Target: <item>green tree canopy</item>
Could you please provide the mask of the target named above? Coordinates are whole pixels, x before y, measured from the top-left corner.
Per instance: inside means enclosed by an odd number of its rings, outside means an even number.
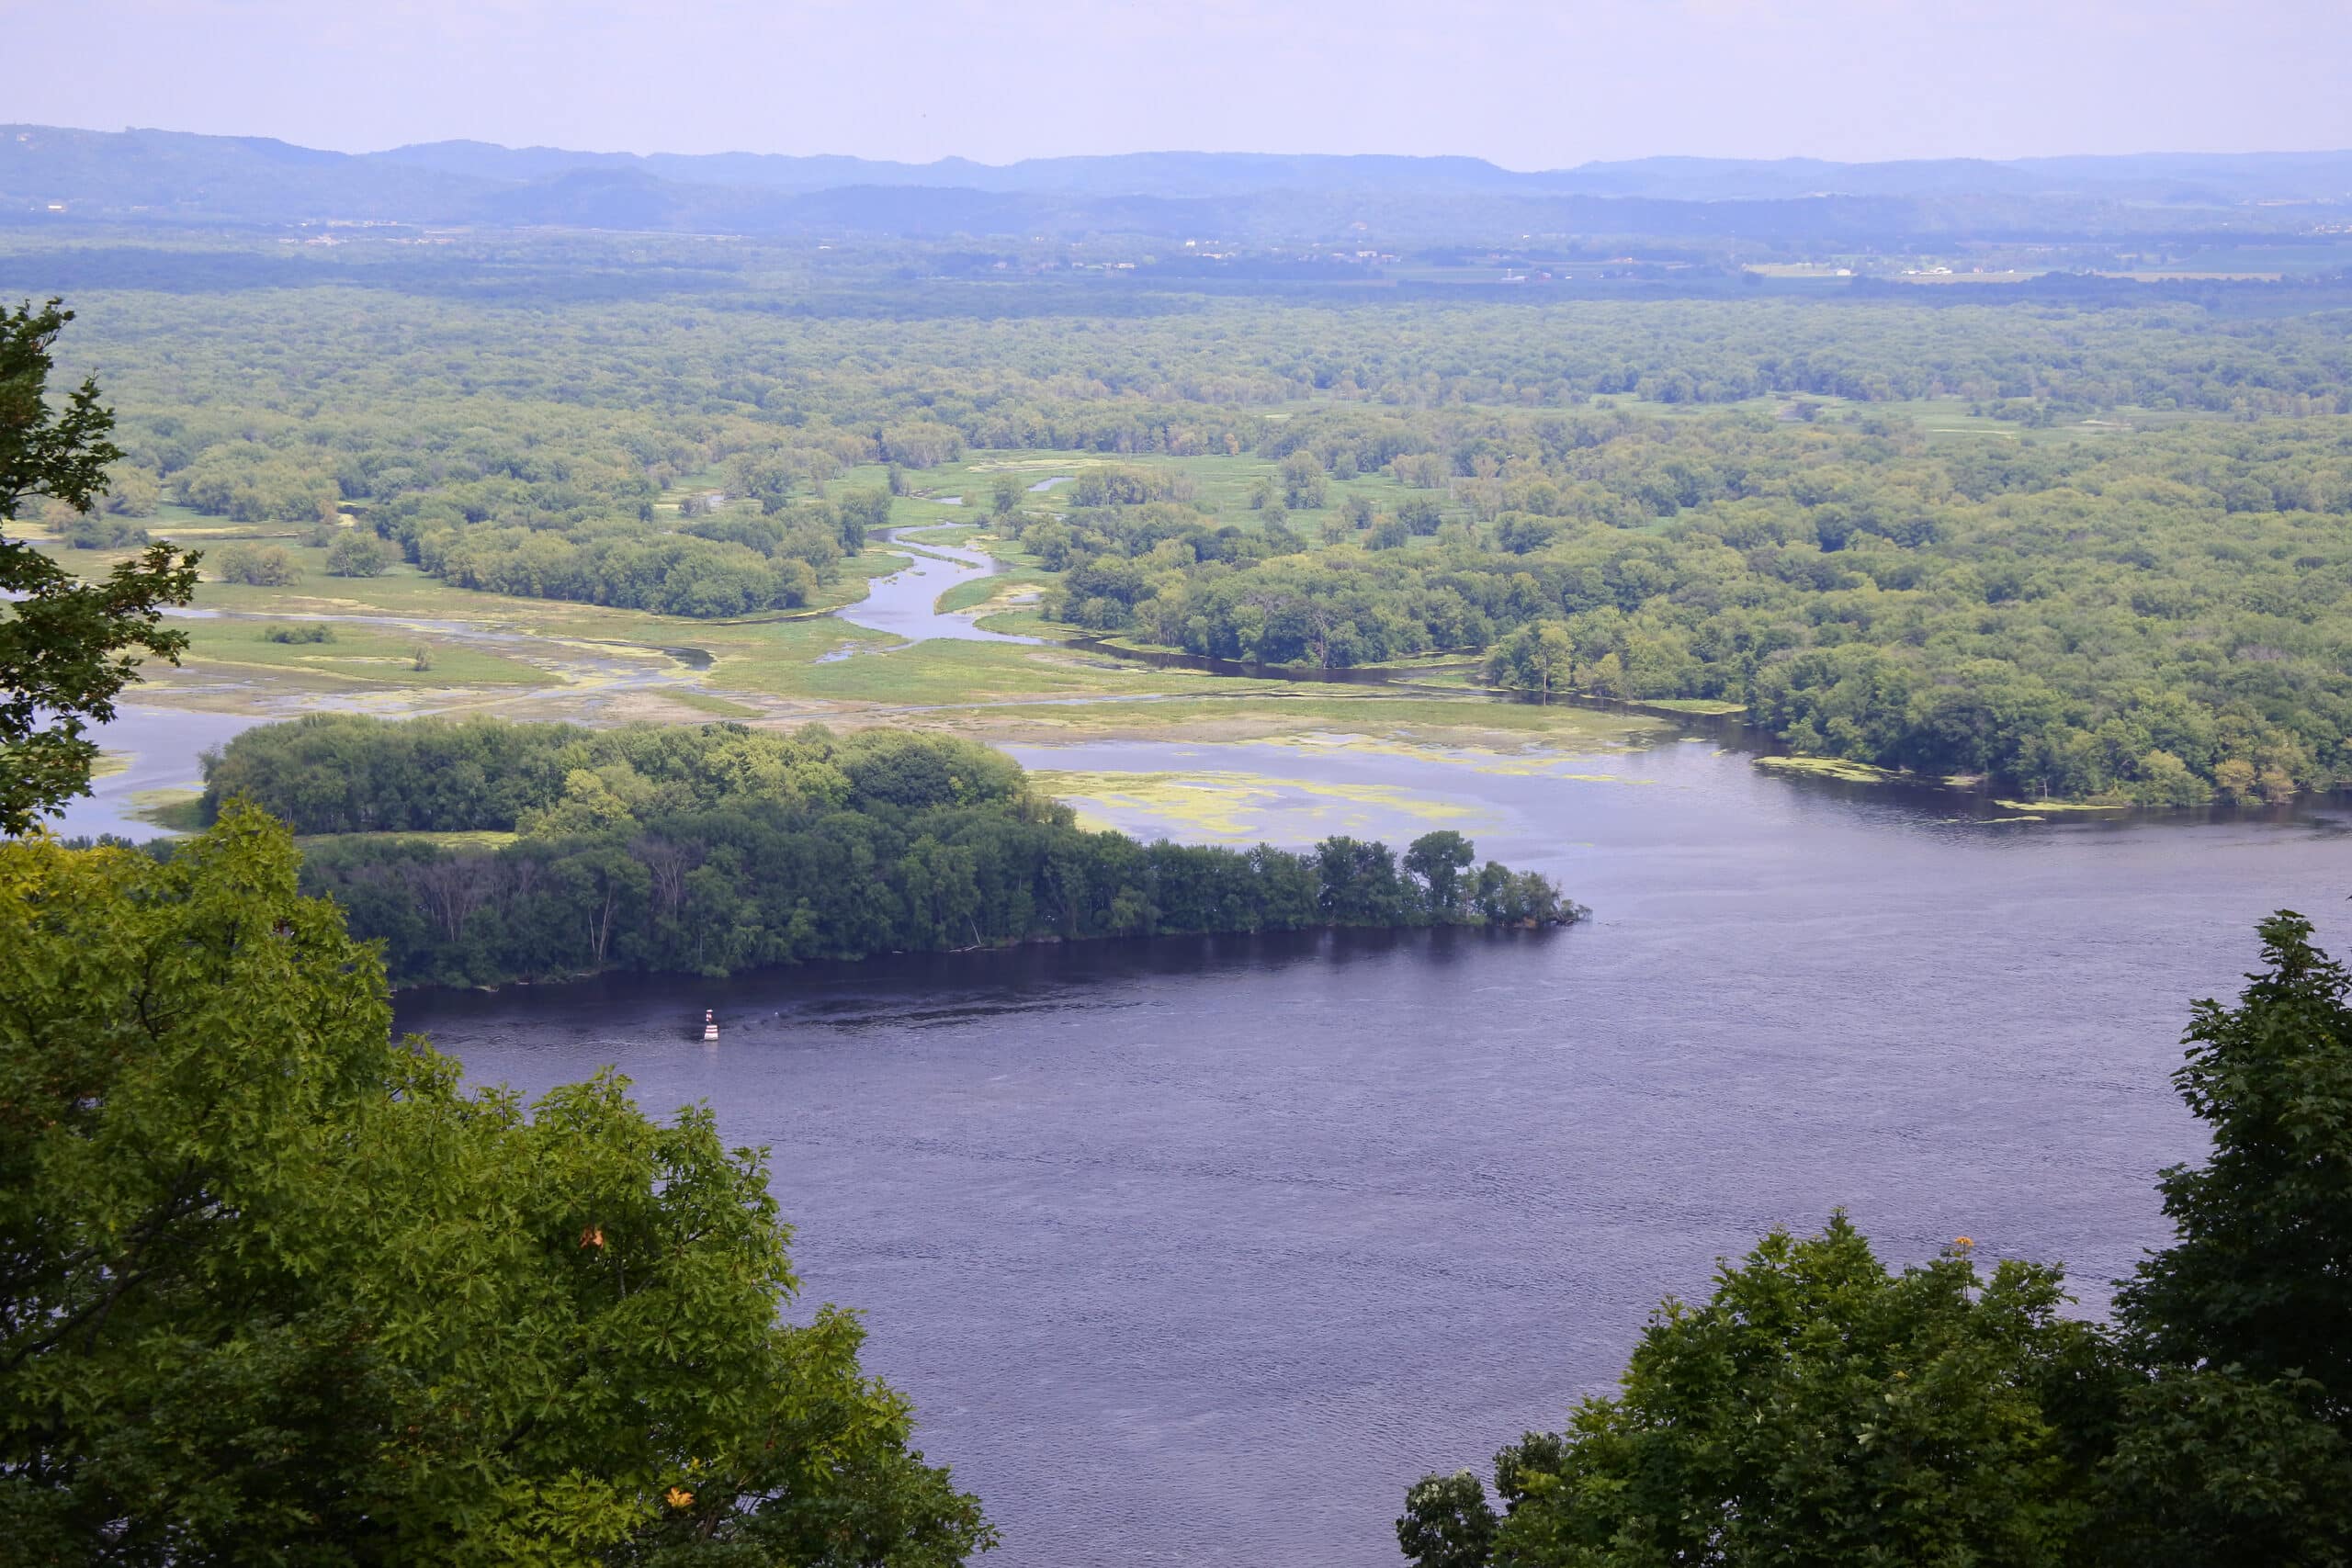
[[[2257,1377],[2307,1379],[2316,1409],[2336,1422],[2352,1416],[2352,975],[2312,944],[2313,926],[2301,916],[2283,911],[2262,924],[2266,969],[2252,977],[2236,1008],[2199,1001],[2188,1034],[2189,1058],[2174,1078],[2184,1099],[2213,1132],[2213,1150],[2205,1164],[2168,1168],[2159,1179],[2166,1213],[2179,1228],[2178,1241],[2143,1262],[2118,1299],[2120,1320],[2144,1336],[2155,1359],[2185,1365],[2235,1366]]]
[[[2118,1294],[2118,1322],[2146,1378],[2128,1393],[2117,1450],[2108,1464],[2111,1536],[2121,1562],[2166,1568],[2232,1560],[2281,1564],[2339,1563],[2352,1558],[2352,975],[2313,945],[2311,921],[2282,910],[2261,926],[2266,962],[2233,1008],[2210,999],[2196,1004],[2177,1088],[2213,1134],[2206,1162],[2166,1169],[2158,1183],[2178,1239],[2145,1259]]]
[[[1668,1301],[1645,1333],[1616,1397],[1587,1401],[1561,1438],[1532,1434],[1498,1463],[1509,1512],[1496,1533],[1494,1561],[1524,1564],[1779,1563],[1795,1568],[1867,1563],[2055,1564],[2089,1509],[2087,1475],[2072,1468],[2043,1411],[2044,1389],[2088,1351],[2095,1331],[2059,1314],[2064,1297],[2057,1271],[2006,1260],[1984,1277],[1960,1247],[1933,1262],[1891,1274],[1841,1214],[1816,1236],[1772,1233],[1739,1265],[1722,1269],[1713,1299],[1696,1307]],[[1442,1550],[1414,1554],[1424,1566],[1448,1562],[1458,1535],[1437,1530]],[[1487,1527],[1452,1495],[1444,1503],[1470,1536]],[[1433,1534],[1408,1506],[1399,1540]]]
[[[553,1091],[528,1109],[505,1090],[465,1089],[458,1065],[418,1038],[392,1039],[381,966],[327,902],[297,896],[292,840],[260,813],[235,808],[166,864],[123,850],[70,851],[40,839],[0,846],[0,1531],[21,1561],[189,1564],[258,1562],[954,1563],[992,1539],[976,1504],[910,1449],[908,1402],[859,1371],[855,1317],[824,1307],[801,1326],[776,1321],[797,1287],[759,1151],[723,1148],[707,1110],[652,1122],[611,1076]]]
[[[1566,689],[1575,683],[1577,664],[1575,645],[1565,628],[1554,621],[1519,626],[1492,648],[1486,660],[1485,671],[1489,683],[1512,689],[1533,692],[1547,698],[1555,689]]]

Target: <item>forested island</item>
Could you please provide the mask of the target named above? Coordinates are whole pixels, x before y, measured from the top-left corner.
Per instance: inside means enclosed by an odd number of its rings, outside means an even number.
[[[243,732],[209,763],[205,815],[216,819],[236,801],[266,810],[306,837],[301,886],[343,907],[357,937],[380,942],[393,983],[484,984],[625,970],[722,975],[757,966],[1048,940],[1339,927],[1569,924],[1583,912],[1543,874],[1476,863],[1472,842],[1450,829],[1421,835],[1401,855],[1382,843],[1333,836],[1307,852],[1152,843],[1076,827],[1071,811],[1030,789],[1018,763],[974,741],[892,730],[760,732],[738,724],[595,730],[567,725],[321,716]]]

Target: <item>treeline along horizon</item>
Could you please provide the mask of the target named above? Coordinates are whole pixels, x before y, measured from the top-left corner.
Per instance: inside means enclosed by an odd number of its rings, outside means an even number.
[[[304,836],[303,889],[334,897],[358,937],[380,942],[393,983],[485,984],[623,970],[710,974],[814,960],[1109,936],[1288,931],[1327,926],[1546,925],[1571,922],[1582,912],[1543,875],[1476,862],[1472,843],[1448,829],[1421,836],[1400,855],[1385,844],[1336,836],[1304,852],[1153,843],[1077,827],[1069,809],[1033,791],[1018,763],[976,742],[887,729],[836,735],[818,725],[782,734],[729,724],[591,730],[571,725],[316,716],[244,731],[207,761],[206,818],[237,798],[260,806]],[[514,834],[508,842],[439,841],[409,834]]]

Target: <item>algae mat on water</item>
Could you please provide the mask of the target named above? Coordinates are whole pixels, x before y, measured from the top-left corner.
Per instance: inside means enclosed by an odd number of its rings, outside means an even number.
[[[1642,748],[1672,737],[1672,722],[1650,716],[1464,699],[1401,697],[1381,690],[1194,675],[1193,686],[1042,705],[966,704],[942,705],[925,716],[926,722],[957,729],[995,744],[1063,744],[1117,739],[1291,743],[1321,749],[1474,751],[1495,757],[1589,754]]]
[[[1335,784],[1226,770],[1143,773],[1032,770],[1030,777],[1041,790],[1075,808],[1083,826],[1191,841],[1306,843],[1337,834],[1407,838],[1439,828],[1485,829],[1496,821],[1488,811],[1391,785]]]
[[[1654,781],[1616,773],[1577,771],[1578,758],[1600,754],[1589,747],[1581,752],[1522,748],[1509,752],[1477,745],[1446,744],[1435,739],[1395,739],[1359,734],[1317,731],[1269,737],[1259,744],[1310,755],[1344,752],[1351,756],[1385,756],[1463,766],[1480,773],[1507,776],[1544,777],[1591,783],[1648,784]]]

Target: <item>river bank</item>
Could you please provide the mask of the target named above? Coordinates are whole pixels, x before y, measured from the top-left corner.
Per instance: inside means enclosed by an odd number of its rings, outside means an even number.
[[[207,583],[190,616],[207,634],[186,671],[158,665],[99,739],[127,768],[68,809],[58,831],[142,837],[178,821],[169,814],[200,782],[198,752],[253,723],[324,709],[394,716],[481,714],[518,719],[690,724],[722,719],[776,728],[819,721],[847,729],[884,725],[947,731],[1012,748],[1108,743],[1265,744],[1571,759],[1703,739],[1810,791],[1883,793],[1988,818],[2132,816],[2136,808],[2111,804],[2014,800],[1982,780],[1928,779],[1824,758],[1793,757],[1777,738],[1707,705],[1633,703],[1570,694],[1543,704],[1467,684],[1471,660],[1427,660],[1387,668],[1318,670],[1249,665],[1087,637],[1051,638],[999,629],[1009,618],[979,601],[955,611],[939,607],[1008,570],[980,529],[934,518],[881,530],[845,603],[819,615],[690,624],[629,612],[465,592],[413,575],[335,584],[336,598]],[[437,640],[461,656],[389,685],[359,671],[385,661],[364,650],[266,644],[261,634],[278,620],[310,621]],[[2194,813],[2216,819],[2282,809],[2213,806]],[[467,681],[492,669],[508,671],[490,685]]]

